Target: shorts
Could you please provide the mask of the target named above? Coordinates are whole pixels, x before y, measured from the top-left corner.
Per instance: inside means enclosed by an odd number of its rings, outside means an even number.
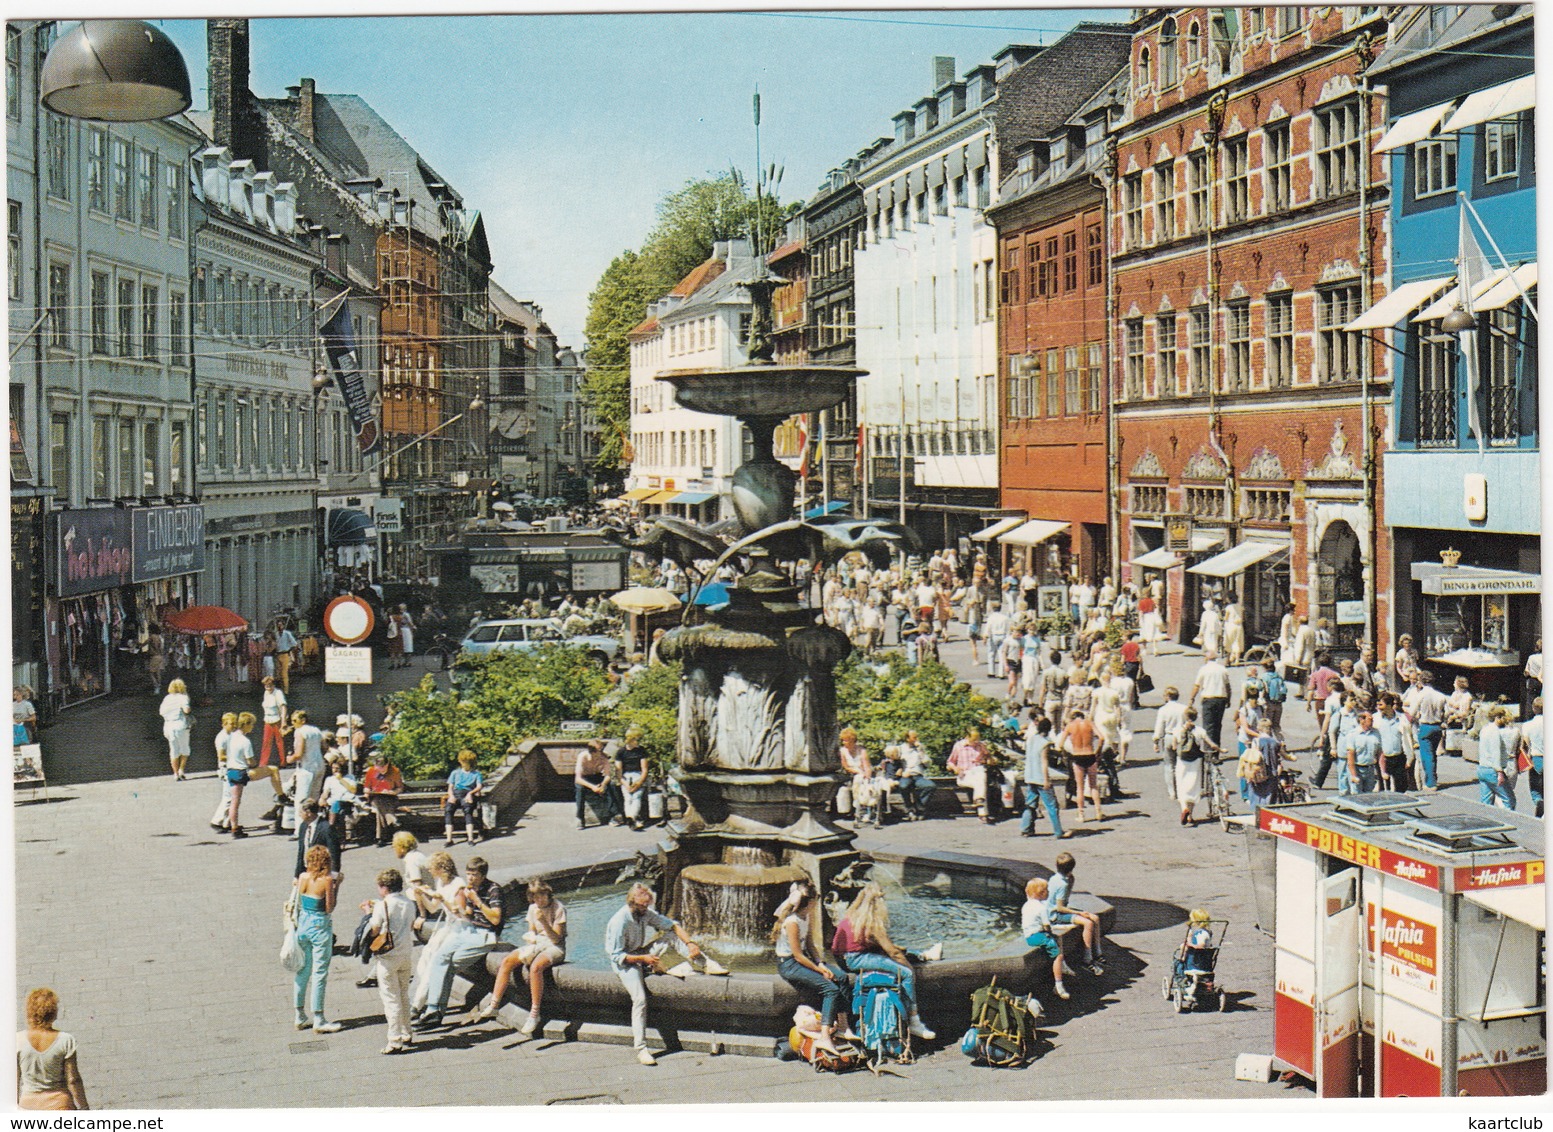
[[[1074,918],[1072,913],[1068,912],[1051,912],[1048,917],[1053,924],[1065,924],[1072,923]]]
[[[1069,756],[1070,762],[1073,766],[1083,769],[1087,769],[1095,764],[1097,760],[1097,756],[1093,755],[1080,755],[1074,754]]]
[[[1026,937],[1025,943],[1034,950],[1044,951],[1050,958],[1057,959],[1061,953],[1061,949],[1057,940],[1047,932],[1036,932]]]
[[[232,785],[245,785],[251,780],[247,770],[231,769],[227,769],[225,772],[226,781]]]
[[[529,964],[540,957],[547,957],[552,965],[559,965],[565,961],[565,952],[563,948],[552,943],[530,943],[521,945],[516,952],[521,963]]]

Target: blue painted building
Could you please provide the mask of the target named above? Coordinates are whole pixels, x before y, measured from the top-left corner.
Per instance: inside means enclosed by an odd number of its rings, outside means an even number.
[[[1432,6],[1404,8],[1394,21],[1389,42],[1368,72],[1371,83],[1388,91],[1389,129],[1376,148],[1391,155],[1392,278],[1387,297],[1350,326],[1390,337],[1394,406],[1384,463],[1383,517],[1393,534],[1393,639],[1410,632],[1422,656],[1429,658],[1440,681],[1465,672],[1482,690],[1518,690],[1521,666],[1537,646],[1540,592],[1540,497],[1537,369],[1536,184],[1534,157],[1533,7],[1529,5]],[[1463,198],[1472,236],[1484,254],[1467,304],[1458,285]]]

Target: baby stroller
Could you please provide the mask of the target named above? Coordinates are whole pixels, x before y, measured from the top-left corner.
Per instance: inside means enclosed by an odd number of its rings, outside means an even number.
[[[1217,958],[1227,930],[1228,921],[1210,919],[1206,911],[1197,908],[1191,912],[1186,935],[1174,958],[1171,973],[1163,978],[1163,998],[1171,1002],[1176,1013],[1190,1012],[1202,1005],[1226,1011],[1229,997],[1215,975]]]
[[[866,970],[858,973],[854,982],[853,1014],[869,1068],[877,1074],[886,1062],[910,1063],[913,1059],[908,1015],[899,975],[888,971]]]

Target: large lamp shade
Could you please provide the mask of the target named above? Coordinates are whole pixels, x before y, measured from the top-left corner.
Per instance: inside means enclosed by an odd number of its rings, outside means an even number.
[[[41,100],[50,110],[69,117],[99,121],[132,122],[165,118],[186,111],[193,102],[187,66],[175,44],[159,29],[138,20],[85,20],[53,45],[44,63],[41,76]]]

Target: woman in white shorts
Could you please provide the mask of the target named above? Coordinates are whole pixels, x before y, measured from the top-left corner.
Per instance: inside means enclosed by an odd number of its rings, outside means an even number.
[[[176,780],[186,779],[185,769],[190,753],[190,735],[192,720],[192,707],[185,683],[181,678],[170,681],[166,695],[159,706],[159,713],[164,722],[163,726],[164,736],[168,743],[171,771]]]
[[[551,887],[543,880],[532,880],[527,887],[529,903],[522,946],[506,955],[500,967],[490,1001],[478,1017],[482,1020],[494,1017],[506,992],[513,973],[518,967],[527,967],[530,992],[530,1011],[520,1031],[523,1035],[533,1035],[540,1023],[545,970],[565,961],[567,918],[564,905],[555,899]]]

